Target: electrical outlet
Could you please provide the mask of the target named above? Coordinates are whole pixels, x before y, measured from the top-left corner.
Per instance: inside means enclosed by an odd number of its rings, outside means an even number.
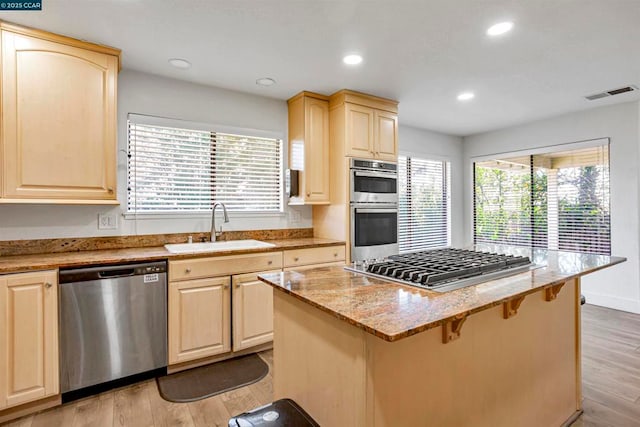
[[[103,214],[98,214],[98,229],[117,229],[117,218],[116,214],[112,213],[107,213]]]

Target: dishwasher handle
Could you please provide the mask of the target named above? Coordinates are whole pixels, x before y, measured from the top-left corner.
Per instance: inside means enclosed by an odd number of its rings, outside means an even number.
[[[111,270],[99,271],[98,276],[100,279],[104,279],[124,277],[129,277],[135,275],[135,269],[131,268],[125,268],[127,269]]]

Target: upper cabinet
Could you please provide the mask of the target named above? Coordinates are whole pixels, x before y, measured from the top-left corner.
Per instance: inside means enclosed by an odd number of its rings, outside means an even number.
[[[116,89],[120,50],[0,22],[1,38],[2,82],[1,105],[1,175],[0,203],[117,204],[116,185]]]
[[[374,110],[374,148],[375,158],[386,160],[397,161],[398,151],[398,121],[397,114],[381,110]]]
[[[299,170],[299,196],[290,198],[290,204],[330,204],[329,183],[329,108],[328,97],[310,92],[303,92],[288,100],[289,150],[289,165],[291,169]]]
[[[362,158],[397,161],[398,142],[397,102],[352,91],[344,90],[331,96],[330,100],[332,135],[339,140],[337,146],[344,146],[345,156]]]

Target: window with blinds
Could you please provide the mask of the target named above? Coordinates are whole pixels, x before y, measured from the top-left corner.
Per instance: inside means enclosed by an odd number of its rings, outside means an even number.
[[[611,254],[610,228],[609,171],[609,146],[608,141],[595,146],[543,153],[481,161],[474,164],[474,239],[476,243],[494,243],[603,254]]]
[[[282,180],[282,140],[202,130],[162,126],[149,119],[150,124],[128,120],[128,190],[127,211],[131,213],[165,213],[210,211],[214,202],[223,202],[229,211],[256,212],[281,212],[283,203]]]
[[[449,204],[450,176],[448,162],[428,160],[404,156],[400,156],[398,162],[399,202],[398,225],[398,235],[399,251],[403,253],[420,250],[443,247],[450,245],[450,208]]]

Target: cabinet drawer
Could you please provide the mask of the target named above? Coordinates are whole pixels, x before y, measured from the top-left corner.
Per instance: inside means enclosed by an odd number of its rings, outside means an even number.
[[[292,267],[304,265],[327,263],[331,262],[344,261],[345,257],[345,249],[344,244],[340,246],[335,246],[284,251],[284,267]]]
[[[266,270],[278,269],[282,267],[282,252],[272,252],[252,255],[238,255],[218,257],[201,258],[197,258],[186,260],[170,261],[169,266],[169,275],[170,281],[175,281],[217,276],[238,274]]]
[[[312,264],[303,266],[293,267],[287,267],[283,268],[283,271],[297,271],[299,272],[308,270],[316,268],[329,267],[339,266],[344,267],[345,264],[344,261],[337,261],[339,262],[334,262],[318,264]]]

